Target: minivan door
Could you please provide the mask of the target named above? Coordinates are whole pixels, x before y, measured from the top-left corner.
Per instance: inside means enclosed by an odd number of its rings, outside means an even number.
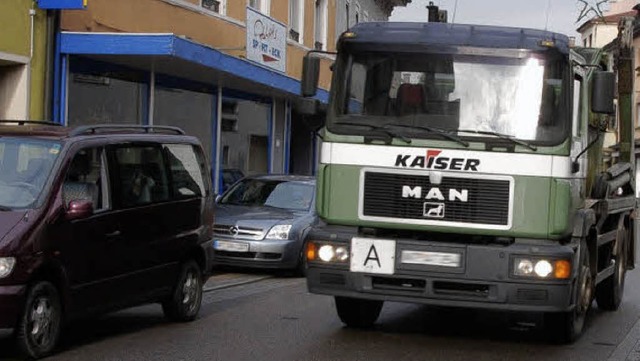
[[[52,228],[51,236],[56,240],[52,244],[56,245],[58,257],[65,269],[69,284],[72,312],[81,314],[97,312],[110,307],[118,300],[118,278],[122,271],[119,256],[122,250],[119,243],[120,231],[117,223],[113,223],[113,211],[111,205],[106,155],[102,147],[91,147],[77,150],[71,158],[60,191],[64,209],[63,216]],[[69,206],[74,203],[91,201],[93,210],[79,218],[70,219]]]
[[[116,220],[121,228],[123,278],[119,287],[134,301],[144,301],[168,294],[173,284],[166,276],[177,273],[178,264],[169,262],[166,258],[163,240],[171,236],[173,227],[173,219],[179,216],[171,206],[171,195],[166,164],[161,145],[154,143],[132,143],[109,146],[108,153],[111,158],[114,205],[117,215]]]

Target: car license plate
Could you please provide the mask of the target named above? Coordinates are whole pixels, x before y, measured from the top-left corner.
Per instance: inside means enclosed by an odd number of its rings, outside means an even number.
[[[249,252],[249,243],[236,242],[217,240],[215,240],[213,245],[215,250],[235,252]]]
[[[401,262],[407,264],[414,264],[456,268],[461,267],[461,259],[462,257],[460,253],[436,252],[410,251],[408,250],[403,250],[401,256]]]
[[[396,242],[392,240],[387,240],[360,238],[352,238],[351,245],[351,257],[350,270],[353,272],[358,272],[376,274],[386,274],[390,275],[394,274],[395,262]]]

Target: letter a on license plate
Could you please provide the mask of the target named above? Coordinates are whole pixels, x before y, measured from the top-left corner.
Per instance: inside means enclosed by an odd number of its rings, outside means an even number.
[[[394,273],[395,260],[396,242],[392,240],[386,240],[359,238],[353,238],[351,242],[351,258],[350,271],[357,272],[377,274],[388,274],[390,275]]]

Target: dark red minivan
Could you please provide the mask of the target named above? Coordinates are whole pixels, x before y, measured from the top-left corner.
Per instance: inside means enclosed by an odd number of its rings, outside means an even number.
[[[63,324],[70,320],[147,303],[161,302],[165,314],[170,320],[187,321],[195,319],[200,308],[203,283],[210,269],[213,211],[210,171],[200,143],[175,127],[98,125],[74,128],[21,122],[10,125],[0,122],[0,328],[14,329],[19,348],[27,357],[38,358],[52,353],[58,341]]]

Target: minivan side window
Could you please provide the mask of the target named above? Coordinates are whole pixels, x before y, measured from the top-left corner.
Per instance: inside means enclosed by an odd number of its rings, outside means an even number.
[[[204,160],[200,153],[195,151],[194,145],[184,144],[168,144],[164,146],[169,162],[173,184],[173,194],[175,198],[181,198],[200,197],[206,194],[206,190],[203,175],[203,170],[206,169],[204,165]]]
[[[166,201],[170,200],[169,185],[161,147],[157,146],[135,145],[117,146],[113,153],[117,170],[113,181],[118,184],[114,194],[118,197],[120,206],[125,208],[141,205]]]
[[[71,201],[88,200],[92,202],[96,211],[108,209],[110,208],[108,193],[108,179],[106,171],[106,160],[103,150],[100,146],[99,148],[87,148],[79,150],[73,157],[66,174],[62,189],[62,196],[66,207]]]

